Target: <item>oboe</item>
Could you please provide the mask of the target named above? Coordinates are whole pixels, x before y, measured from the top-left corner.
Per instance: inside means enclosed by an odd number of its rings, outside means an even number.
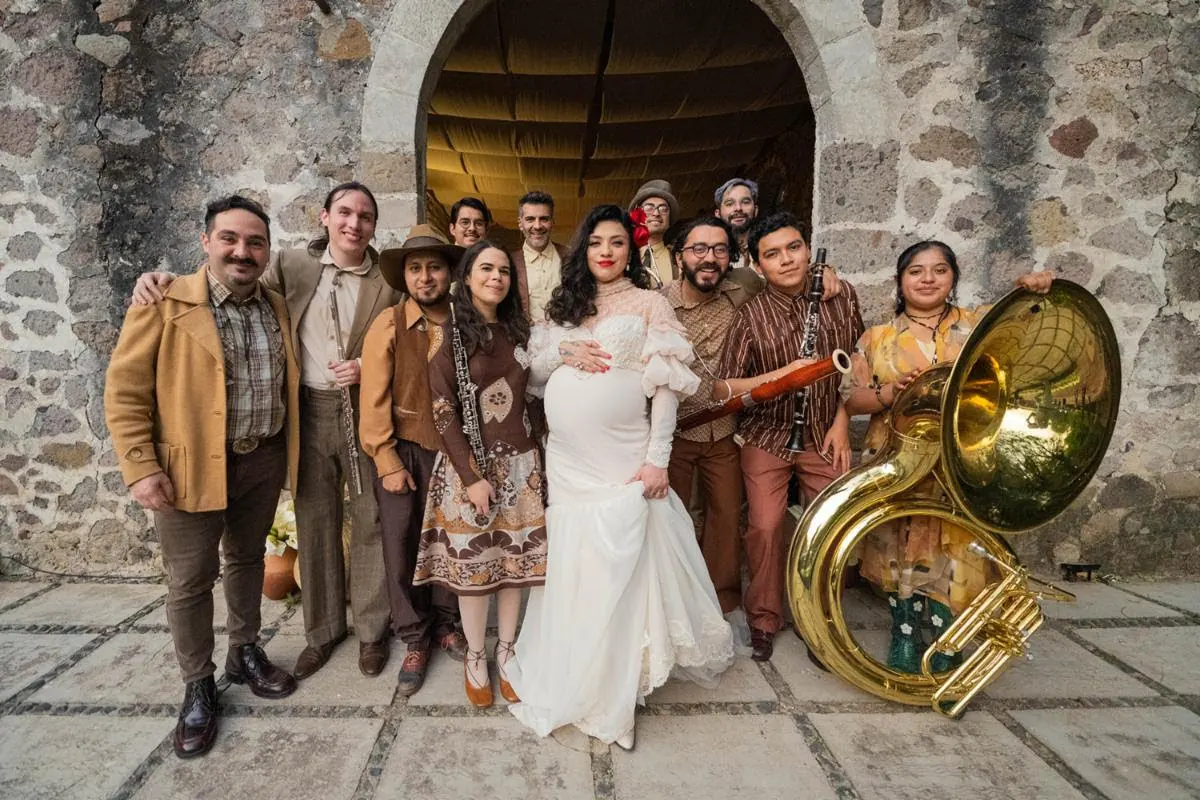
[[[352,492],[356,496],[362,494],[363,489],[359,458],[359,449],[356,441],[353,411],[349,386],[341,386],[341,410],[342,424],[348,458]],[[335,275],[330,295],[330,305],[332,322],[335,334],[336,352],[339,361],[344,361],[345,357],[336,292],[339,281]]]
[[[475,462],[481,476],[486,475],[486,454],[481,431],[477,401],[478,387],[472,382],[469,370],[468,357],[457,322],[454,304],[451,303],[450,314],[452,337],[451,343],[454,362],[463,429],[470,445]]]
[[[820,305],[824,289],[823,284],[826,251],[824,247],[816,250],[815,262],[810,266],[810,281],[807,295],[808,303],[800,356],[801,359],[811,359],[815,356],[820,320]],[[787,451],[801,453],[804,449],[804,438],[808,425],[809,397],[810,387],[806,386],[796,392],[794,413],[790,438],[786,446]]]

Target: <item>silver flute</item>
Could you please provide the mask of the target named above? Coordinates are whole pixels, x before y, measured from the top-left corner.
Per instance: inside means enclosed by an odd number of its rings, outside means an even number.
[[[341,414],[343,431],[349,463],[349,472],[352,490],[355,496],[362,495],[363,488],[358,445],[356,439],[352,401],[349,386],[342,386]],[[336,353],[339,361],[346,361],[340,323],[336,290],[338,283],[336,279],[330,293],[330,305],[332,321],[335,333]]]

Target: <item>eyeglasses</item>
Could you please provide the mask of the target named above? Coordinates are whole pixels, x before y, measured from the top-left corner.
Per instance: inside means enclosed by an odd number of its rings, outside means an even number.
[[[486,221],[480,219],[474,220],[470,220],[465,218],[461,218],[454,224],[458,227],[465,229],[486,229],[487,225]]]
[[[668,204],[643,203],[640,207],[647,215],[665,215],[669,213],[670,208]]]
[[[704,258],[711,251],[714,256],[719,259],[728,257],[730,252],[729,247],[724,244],[710,245],[703,243],[697,243],[692,245],[683,247],[682,249],[690,252],[697,258]]]

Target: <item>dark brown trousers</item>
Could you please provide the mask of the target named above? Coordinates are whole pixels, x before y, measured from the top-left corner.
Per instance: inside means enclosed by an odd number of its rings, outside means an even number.
[[[372,487],[374,476],[372,461],[359,452],[359,462],[364,492],[350,500],[351,516],[349,586],[347,586],[345,556],[342,539],[345,490],[350,481],[347,443],[341,422],[341,392],[316,390],[304,387],[301,392],[300,463],[295,505],[302,586],[301,597],[308,645],[319,646],[336,641],[347,634],[346,602],[349,598],[357,636],[361,642],[377,642],[387,637],[389,612],[378,509]]]
[[[393,633],[408,645],[422,644],[432,636],[437,637],[457,627],[459,620],[458,599],[450,590],[438,584],[413,587],[413,580],[425,506],[436,453],[407,440],[397,440],[397,453],[414,480],[418,490],[395,494],[383,490],[381,479],[375,479],[375,492],[380,512]]]
[[[691,509],[693,489],[697,484],[703,496],[703,512],[698,541],[723,612],[727,613],[741,606],[740,537],[739,533],[743,488],[739,450],[732,435],[713,442],[697,442],[675,437],[668,472],[671,488]]]
[[[167,617],[184,683],[190,683],[214,674],[213,587],[221,569],[221,550],[225,558],[223,583],[228,610],[226,625],[230,647],[256,642],[261,622],[260,608],[264,566],[265,537],[270,529],[287,473],[286,435],[280,434],[265,441],[252,453],[241,455],[226,450],[228,503],[224,510],[194,513],[175,510],[153,513],[168,583]]]

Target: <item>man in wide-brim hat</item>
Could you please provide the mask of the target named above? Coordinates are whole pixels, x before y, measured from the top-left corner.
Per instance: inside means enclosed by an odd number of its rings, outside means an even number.
[[[449,293],[454,271],[465,250],[448,242],[442,233],[425,224],[415,226],[402,246],[382,251],[379,265],[385,281],[407,297],[378,316],[365,337],[362,355],[360,437],[364,453],[373,460],[378,476],[373,485],[379,508],[393,634],[408,647],[398,678],[400,695],[410,696],[421,687],[434,644],[458,660],[465,658],[465,641],[460,630],[457,596],[437,585],[414,587],[412,583],[425,503],[435,457],[442,441],[433,421],[431,396],[427,374],[428,357],[441,344],[442,326],[449,317]]]
[[[657,179],[646,182],[637,190],[629,206],[630,212],[639,207],[645,214],[645,225],[650,235],[649,243],[641,249],[642,263],[650,275],[652,285],[660,287],[672,282],[678,275],[668,247],[664,240],[664,236],[670,227],[680,219],[679,205],[671,186],[666,180]]]

